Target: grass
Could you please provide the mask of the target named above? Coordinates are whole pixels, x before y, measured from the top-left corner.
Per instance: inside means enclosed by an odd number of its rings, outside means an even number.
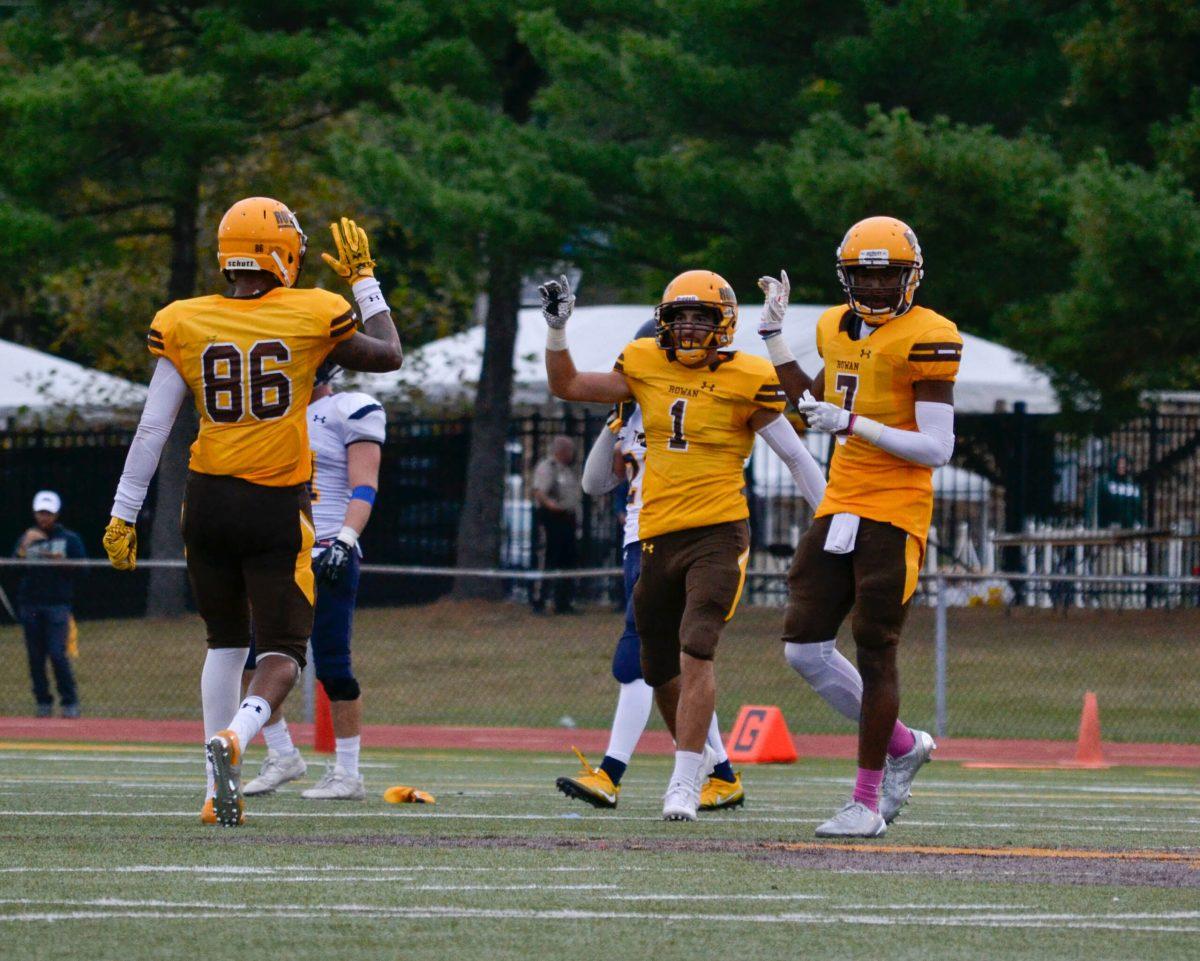
[[[574,771],[574,759],[523,754],[367,752],[365,770],[372,796],[364,804],[304,802],[296,789],[249,802],[247,825],[232,831],[197,824],[199,764],[195,749],[0,745],[0,808],[6,816],[0,872],[0,943],[13,961],[188,959],[228,947],[240,956],[307,959],[652,957],[664,961],[721,953],[746,961],[787,957],[923,959],[1003,958],[1180,959],[1193,957],[1200,919],[1196,904],[1200,810],[1194,771],[1119,769],[1102,772],[978,772],[943,762],[922,773],[913,802],[885,838],[855,848],[833,845],[784,850],[785,843],[811,841],[813,826],[832,811],[846,791],[849,764],[817,761],[747,771],[747,808],[707,816],[692,826],[657,819],[667,760],[635,758],[616,812],[597,812],[554,793],[553,778]],[[1017,856],[1023,848],[1170,851],[1130,861]],[[379,800],[383,787],[398,782],[421,785],[439,795],[436,807],[393,807]],[[1004,859],[939,853],[941,845],[1011,849]]]
[[[1194,737],[1195,711],[1200,699],[1200,610],[1152,611],[1074,611],[1068,616],[1035,608],[953,608],[949,615],[949,734],[960,736],[1073,738],[1084,690],[1097,691],[1107,741],[1182,741]],[[615,698],[609,663],[622,618],[614,612],[597,610],[575,617],[536,617],[519,605],[440,603],[425,606],[363,609],[357,615],[354,646],[357,671],[367,693],[367,722],[557,726],[565,716],[580,726],[605,727]],[[193,717],[198,713],[198,677],[204,654],[203,627],[196,616],[176,620],[92,621],[81,624],[79,676],[85,710],[94,715]],[[795,732],[849,732],[851,727],[830,712],[782,662],[779,641],[781,610],[745,607],[730,623],[717,660],[721,710],[728,724],[741,703],[778,703]],[[900,652],[905,718],[917,726],[932,727],[934,715],[933,617],[929,608],[913,609]],[[0,713],[26,713],[32,708],[18,628],[0,627],[0,650],[8,651],[11,669],[0,673]],[[853,649],[843,636],[842,650]]]

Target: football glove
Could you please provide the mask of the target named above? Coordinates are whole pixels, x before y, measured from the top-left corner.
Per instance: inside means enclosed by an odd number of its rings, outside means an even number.
[[[327,253],[322,252],[322,257],[332,270],[352,285],[358,280],[373,276],[373,269],[376,263],[371,257],[368,239],[365,231],[349,218],[343,217],[339,223],[330,224],[330,228],[337,253],[336,259]]]
[[[542,317],[550,328],[560,330],[564,328],[572,313],[575,301],[567,276],[562,274],[559,279],[549,281],[538,288],[541,299]]]
[[[607,428],[615,435],[619,433],[624,423],[629,417],[636,402],[632,400],[618,402],[614,405],[608,416],[606,423]]]
[[[804,418],[807,425],[812,429],[838,434],[848,432],[852,416],[850,411],[831,403],[816,400],[807,390],[795,407]]]
[[[317,557],[314,568],[318,580],[331,586],[336,584],[341,578],[349,563],[351,554],[356,547],[338,538]]]
[[[767,340],[781,333],[790,295],[790,283],[786,271],[782,271],[779,279],[768,276],[759,277],[758,284],[765,297],[758,329],[759,336]]]
[[[120,518],[113,516],[106,527],[102,542],[103,546],[112,566],[119,570],[134,570],[136,566],[137,544],[136,526]]]

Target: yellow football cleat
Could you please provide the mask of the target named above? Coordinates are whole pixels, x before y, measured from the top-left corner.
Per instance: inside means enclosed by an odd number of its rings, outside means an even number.
[[[213,825],[217,824],[217,820],[214,808],[214,802],[212,797],[208,797],[205,802],[200,813],[200,820],[202,824],[209,825]]]
[[[556,788],[569,797],[578,799],[598,808],[616,808],[621,788],[614,783],[606,772],[599,768],[592,768],[585,757],[578,749],[572,748],[582,765],[582,770],[573,777],[561,777],[556,780]]]
[[[702,787],[700,798],[699,810],[712,810],[729,809],[743,805],[745,801],[745,796],[740,773],[736,773],[733,781],[727,781],[711,775]]]

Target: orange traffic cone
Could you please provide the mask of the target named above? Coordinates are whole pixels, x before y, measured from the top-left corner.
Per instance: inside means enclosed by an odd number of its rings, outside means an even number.
[[[335,752],[335,741],[332,720],[330,702],[323,685],[318,682],[315,686],[314,736],[313,747],[316,752],[330,754]]]
[[[730,735],[728,750],[730,760],[735,763],[794,763],[798,758],[798,753],[779,707],[775,706],[743,705]]]
[[[1097,699],[1094,692],[1089,691],[1085,693],[1079,728],[1075,760],[1062,762],[1064,766],[1093,769],[1104,769],[1112,766],[1104,760],[1102,752],[1100,724]]]

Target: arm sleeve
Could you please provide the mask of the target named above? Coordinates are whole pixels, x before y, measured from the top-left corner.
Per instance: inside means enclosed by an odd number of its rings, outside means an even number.
[[[826,484],[821,470],[810,453],[800,440],[795,430],[783,416],[773,420],[757,432],[788,468],[801,494],[815,511],[823,498]]]
[[[593,444],[588,454],[584,465],[581,482],[582,489],[587,495],[596,496],[608,493],[619,485],[622,478],[613,473],[613,462],[617,437],[608,429],[602,429]]]
[[[948,463],[953,453],[955,444],[954,425],[954,411],[952,405],[932,402],[916,402],[915,407],[917,430],[913,431],[884,427],[875,443],[877,447],[903,459],[926,466],[936,468]]]
[[[166,358],[160,358],[153,374],[143,412],[126,460],[112,509],[112,515],[131,523],[135,522],[158,464],[161,453],[179,410],[189,391],[186,383],[175,367]]]

